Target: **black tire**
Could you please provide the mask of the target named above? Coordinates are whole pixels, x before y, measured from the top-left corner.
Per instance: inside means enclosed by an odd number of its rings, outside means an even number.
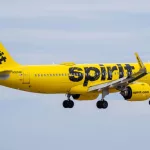
[[[74,102],[71,100],[69,100],[68,103],[68,108],[73,108],[74,106]]]
[[[68,100],[64,100],[66,101],[63,101],[63,107],[65,108],[69,108],[68,103],[69,105],[69,101]]]
[[[149,104],[150,106],[150,102],[149,100]]]
[[[106,101],[101,101],[103,102],[102,105],[103,109],[107,109],[108,107],[108,102]]]
[[[102,109],[103,108],[102,103],[104,101],[98,101],[96,104],[96,105],[98,109]]]
[[[104,100],[105,101],[100,100],[102,101],[98,101],[97,104],[96,104],[98,109],[104,109],[108,108],[108,102]]]

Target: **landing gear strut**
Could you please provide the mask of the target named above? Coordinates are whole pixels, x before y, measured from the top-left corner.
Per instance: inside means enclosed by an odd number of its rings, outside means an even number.
[[[70,99],[71,95],[69,93],[67,96],[68,99],[63,102],[63,107],[66,108],[73,108],[74,106],[74,102]]]
[[[104,100],[106,99],[104,99],[109,93],[108,89],[103,89],[102,92],[102,99],[99,101],[98,101],[96,105],[98,109],[107,109],[108,107],[108,102]]]

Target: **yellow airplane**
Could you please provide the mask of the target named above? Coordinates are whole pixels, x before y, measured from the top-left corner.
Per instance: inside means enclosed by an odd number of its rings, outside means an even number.
[[[75,103],[71,100],[71,96],[75,100],[81,100],[79,101],[88,100],[96,100],[101,93],[102,97],[101,100],[97,102],[96,106],[100,109],[106,109],[108,106],[108,102],[104,99],[108,94],[118,92],[123,96],[125,100],[130,101],[142,101],[150,99],[150,64],[146,63],[143,63],[136,52],[135,55],[138,63],[134,63],[106,64],[76,64],[72,62],[66,62],[56,65],[21,65],[14,61],[1,42],[0,45],[0,85],[12,88],[29,92],[48,94],[67,94],[67,100],[63,101],[63,108],[73,108]]]

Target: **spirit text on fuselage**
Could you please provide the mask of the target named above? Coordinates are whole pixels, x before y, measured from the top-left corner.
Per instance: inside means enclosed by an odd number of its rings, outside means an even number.
[[[119,75],[119,78],[123,78],[125,75],[125,70],[127,73],[127,77],[130,77],[132,75],[133,71],[135,68],[135,67],[129,64],[121,65],[123,64],[117,64],[113,66],[106,66],[102,64],[99,64],[99,67],[86,67],[82,68],[78,67],[73,67],[69,68],[69,72],[70,76],[69,75],[69,80],[75,82],[79,82],[83,80],[84,79],[83,87],[84,86],[88,86],[88,82],[91,81],[95,81],[100,79],[102,81],[108,80],[112,80],[113,78],[113,73],[114,71],[118,71]],[[90,73],[92,72],[93,74]],[[85,77],[84,75],[85,73]]]

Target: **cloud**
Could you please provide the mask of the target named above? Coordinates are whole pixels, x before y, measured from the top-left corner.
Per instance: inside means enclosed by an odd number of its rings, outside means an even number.
[[[137,1],[133,0],[121,1],[117,0],[113,1],[109,0],[105,1],[81,1],[77,0],[76,2],[72,3],[69,2],[71,1],[63,1],[63,5],[61,0],[55,2],[54,4],[52,1],[45,0],[41,1],[42,0],[37,1],[35,0],[28,1],[30,0],[24,1],[19,1],[13,0],[15,1],[8,1],[1,3],[0,16],[1,17],[30,17],[49,16],[58,16],[63,15],[72,16],[78,16],[78,17],[82,16],[84,12],[90,12],[88,13],[95,12],[115,12],[144,13],[150,13],[150,2],[147,0],[140,1],[140,0]]]
[[[44,43],[44,41],[55,40],[69,40],[67,41],[74,40],[113,40],[128,39],[133,36],[132,35],[130,32],[93,32],[78,32],[72,31],[58,30],[54,30],[36,29],[16,29],[12,28],[14,29],[0,29],[0,38],[4,40],[11,41],[25,41],[23,40],[29,41],[33,40],[35,41],[39,40],[38,41],[42,40]]]

